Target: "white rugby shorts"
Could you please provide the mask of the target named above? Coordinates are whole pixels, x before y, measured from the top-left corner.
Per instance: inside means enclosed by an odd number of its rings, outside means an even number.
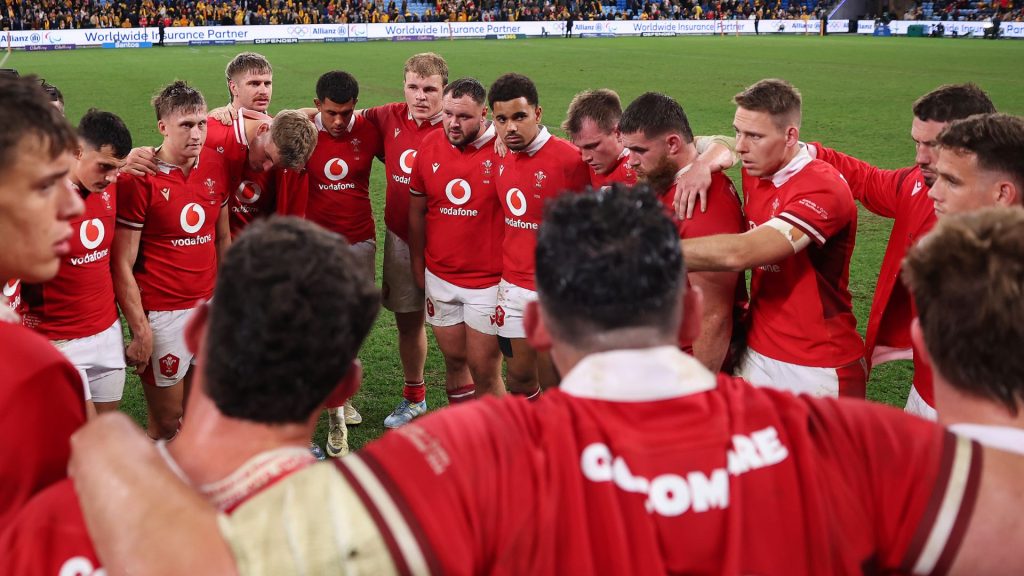
[[[537,292],[523,288],[502,279],[498,285],[497,296],[497,304],[495,308],[495,322],[497,326],[497,335],[506,338],[525,338],[524,313],[528,303],[537,300]]]
[[[108,328],[99,333],[83,338],[52,341],[54,345],[66,356],[78,371],[82,378],[86,393],[86,399],[98,402],[116,402],[122,398],[125,379],[125,363],[123,335],[119,318]]]
[[[184,334],[187,323],[194,309],[168,311],[152,311],[147,313],[153,336],[153,350],[147,377],[143,378],[145,383],[159,387],[169,387],[182,380],[195,360],[185,343]]]
[[[497,334],[495,311],[497,300],[498,285],[481,289],[464,288],[446,281],[425,270],[425,298],[426,322],[433,326],[441,327],[452,326],[463,323],[477,332],[490,335]]]
[[[788,391],[798,394],[806,394],[817,397],[839,397],[841,389],[845,390],[858,386],[862,392],[866,378],[866,372],[863,360],[840,367],[810,367],[780,361],[763,355],[748,347],[736,374],[754,385]]]

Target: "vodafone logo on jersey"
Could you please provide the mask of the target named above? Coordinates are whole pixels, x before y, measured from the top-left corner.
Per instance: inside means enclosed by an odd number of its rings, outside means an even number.
[[[8,297],[12,297],[16,292],[20,283],[20,279],[14,279],[6,282],[3,287],[2,292],[3,296]]]
[[[190,203],[183,207],[180,217],[180,223],[181,227],[186,233],[193,234],[197,233],[203,226],[205,222],[205,212],[199,204],[194,203]]]
[[[399,159],[399,164],[402,171],[406,174],[411,174],[413,161],[416,157],[418,151],[410,149],[406,149],[401,155]]]
[[[527,204],[526,197],[520,189],[516,188],[510,188],[506,195],[506,203],[510,211],[514,216],[521,217],[527,212]]]
[[[324,170],[324,174],[327,179],[334,182],[340,181],[346,178],[349,172],[349,168],[347,164],[344,160],[337,158],[331,158],[325,165]]]
[[[470,184],[465,179],[453,179],[446,185],[445,192],[447,197],[451,203],[457,206],[461,206],[465,204],[470,200],[472,192]]]
[[[236,192],[235,196],[238,201],[243,204],[252,204],[258,201],[262,193],[261,187],[257,184],[251,181],[246,180],[241,182]]]
[[[92,250],[98,247],[103,241],[105,234],[105,228],[103,222],[98,219],[91,219],[82,222],[80,228],[80,240],[85,249]]]

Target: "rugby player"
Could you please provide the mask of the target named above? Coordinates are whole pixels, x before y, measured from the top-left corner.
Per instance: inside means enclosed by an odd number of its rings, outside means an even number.
[[[252,52],[243,52],[236,55],[226,66],[225,75],[230,98],[230,106],[236,110],[247,109],[267,115],[273,92],[273,68],[265,56]]]
[[[559,378],[545,353],[538,355],[526,340],[524,315],[527,303],[536,299],[534,249],[545,202],[565,191],[580,192],[590,185],[589,167],[582,161],[579,151],[571,143],[552,135],[542,123],[542,112],[536,87],[528,77],[510,72],[496,79],[488,92],[488,101],[498,136],[511,153],[500,160],[495,184],[505,219],[502,275],[498,287],[495,319],[499,341],[507,363],[507,386],[511,393],[536,399],[541,389],[555,385]]]
[[[125,379],[125,365],[123,335],[113,287],[110,252],[114,237],[117,200],[116,176],[132,146],[132,137],[124,122],[113,113],[91,109],[81,118],[77,131],[79,142],[76,163],[70,174],[71,182],[84,204],[84,212],[70,222],[74,231],[70,240],[70,250],[62,257],[60,270],[56,277],[42,284],[24,284],[22,294],[25,305],[24,322],[53,342],[73,363],[81,375],[96,411],[103,412],[117,409],[122,396]]]
[[[503,395],[504,389],[494,313],[502,265],[502,242],[504,226],[495,184],[498,173],[498,159],[492,149],[496,133],[487,116],[486,89],[474,78],[462,78],[446,85],[442,103],[444,131],[431,133],[422,142],[412,171],[409,235],[412,271],[418,286],[425,288],[426,316],[445,361],[445,384],[449,405],[484,394]],[[425,402],[404,412],[416,416],[427,410]]]
[[[206,136],[207,110],[203,95],[183,81],[177,81],[164,87],[153,99],[158,128],[164,139],[157,152],[157,173],[141,177],[123,174],[118,179],[117,225],[112,248],[112,263],[115,294],[133,336],[126,351],[127,361],[140,374],[148,406],[148,432],[153,439],[171,439],[179,428],[183,402],[195,357],[184,344],[184,329],[193,307],[212,296],[218,259],[230,242],[227,204],[231,177],[222,157],[214,153],[200,154]]]

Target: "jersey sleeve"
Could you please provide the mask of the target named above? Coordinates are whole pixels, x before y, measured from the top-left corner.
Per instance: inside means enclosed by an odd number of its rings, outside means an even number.
[[[145,224],[150,198],[144,180],[127,174],[121,174],[117,180],[117,213],[116,220],[118,225],[140,230]]]
[[[591,171],[589,166],[580,159],[578,151],[576,151],[575,155],[572,159],[567,175],[567,189],[575,193],[581,192],[591,185]]]
[[[309,176],[306,170],[297,171],[288,169],[276,170],[275,183],[277,193],[275,212],[280,215],[290,215],[305,218],[308,201],[309,185]]]
[[[424,152],[429,153],[429,146],[425,146],[426,149],[421,149],[419,153],[414,156],[410,178],[409,191],[412,196],[422,197],[426,195],[426,188],[422,172],[422,167],[428,163],[420,161],[420,158],[424,156]]]
[[[362,115],[376,130],[379,134],[383,134],[386,121],[386,117],[389,112],[389,105],[385,104],[386,105],[377,106],[365,109],[362,111]]]
[[[695,211],[693,217],[680,222],[680,239],[694,238],[719,234],[738,234],[744,231],[743,226],[742,211],[738,195],[732,182],[723,175],[716,175],[712,180],[712,184],[709,190],[706,212]]]
[[[831,168],[826,166],[811,172],[814,162],[803,170],[809,171],[808,176],[799,183],[787,197],[784,205],[780,207],[777,217],[791,224],[809,236],[812,241],[819,245],[824,245],[829,238],[844,229],[856,215],[856,207],[848,186]]]
[[[885,170],[838,151],[825,147],[819,143],[811,143],[817,149],[817,158],[835,167],[845,178],[855,199],[871,212],[887,218],[896,218],[901,192],[901,184],[913,169]]]

